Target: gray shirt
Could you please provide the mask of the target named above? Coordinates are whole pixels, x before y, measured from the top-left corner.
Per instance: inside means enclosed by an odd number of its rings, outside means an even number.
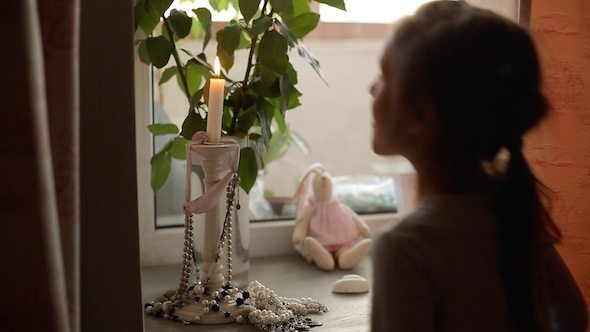
[[[483,194],[458,194],[425,197],[421,200],[415,212],[405,218],[394,228],[381,234],[376,243],[373,255],[374,275],[371,326],[373,332],[388,331],[510,331],[514,329],[509,321],[499,267],[496,222]],[[546,325],[548,330],[581,331],[585,329],[568,328],[572,320],[585,327],[587,319],[585,305],[578,288],[557,252],[550,245],[547,256],[548,272],[547,277],[553,284],[543,288],[541,298],[548,299],[542,314],[547,320]],[[568,317],[559,317],[565,310]],[[555,323],[552,329],[549,316]]]

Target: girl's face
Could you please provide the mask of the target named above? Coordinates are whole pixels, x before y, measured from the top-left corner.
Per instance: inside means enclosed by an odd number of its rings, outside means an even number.
[[[400,83],[398,77],[398,71],[396,67],[394,50],[393,45],[393,38],[390,38],[380,61],[381,69],[380,75],[371,87],[370,92],[374,98],[372,110],[373,110],[374,129],[373,140],[373,150],[380,155],[392,155],[399,154],[409,157],[413,135],[411,135],[410,115],[408,110],[403,107],[400,101]]]

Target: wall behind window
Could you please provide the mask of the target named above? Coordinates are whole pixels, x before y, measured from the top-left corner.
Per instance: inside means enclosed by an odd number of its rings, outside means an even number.
[[[328,39],[308,38],[304,43],[320,62],[327,84],[317,75],[311,66],[294,51],[290,56],[298,75],[299,82],[297,87],[302,93],[301,106],[287,112],[286,120],[293,130],[301,134],[310,146],[311,153],[307,156],[293,145],[284,157],[269,164],[265,178],[265,186],[274,191],[276,195],[291,196],[302,174],[311,163],[320,162],[334,175],[388,174],[392,172],[392,161],[401,159],[388,159],[375,155],[371,150],[372,125],[370,85],[378,74],[378,61],[389,27],[371,33],[384,35],[367,39],[362,37]],[[188,103],[176,86],[176,82],[171,81],[155,89],[155,100],[161,103],[174,122],[181,123],[188,108]],[[237,79],[243,76],[245,67],[245,52],[241,52],[229,73],[230,77]],[[198,40],[185,46],[190,49],[198,49],[202,41]],[[209,45],[209,50],[215,50],[215,45]],[[335,33],[327,31],[323,34]]]

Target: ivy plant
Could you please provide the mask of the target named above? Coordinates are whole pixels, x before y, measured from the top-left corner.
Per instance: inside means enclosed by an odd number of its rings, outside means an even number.
[[[216,12],[234,7],[239,15],[215,33],[216,53],[223,69],[222,76],[227,81],[222,123],[223,134],[240,138],[247,138],[248,145],[241,149],[238,173],[244,190],[248,193],[255,181],[260,167],[279,154],[272,146],[274,142],[285,142],[285,137],[292,134],[285,121],[286,112],[300,105],[301,94],[296,87],[298,81],[297,72],[290,61],[290,51],[294,49],[310,64],[323,81],[320,63],[302,43],[303,38],[317,27],[320,16],[309,8],[312,0],[209,0],[210,5]],[[175,63],[163,71],[159,84],[163,84],[174,78],[189,102],[189,108],[181,128],[173,124],[153,124],[147,127],[153,135],[177,135],[151,158],[151,185],[154,193],[163,186],[170,173],[172,159],[185,159],[185,145],[197,131],[206,130],[208,80],[213,74],[213,67],[204,52],[213,37],[212,14],[208,8],[198,8],[189,12],[176,9],[169,10],[173,0],[136,0],[134,5],[135,15],[135,29],[143,31],[147,37],[137,41],[139,58],[145,63],[164,69],[172,58]],[[247,62],[237,79],[230,77],[229,72],[234,65],[234,56],[237,51],[247,52]],[[203,43],[199,50],[189,50],[182,47],[182,40],[191,36],[202,38]],[[344,0],[313,0],[339,9],[345,10]],[[294,142],[302,143],[298,137]]]

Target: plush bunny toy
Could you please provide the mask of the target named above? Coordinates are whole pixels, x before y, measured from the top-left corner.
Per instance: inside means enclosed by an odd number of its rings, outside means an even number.
[[[332,176],[326,172],[321,164],[313,164],[303,179],[295,196],[295,200],[297,204],[296,216],[297,220],[292,239],[295,247],[309,263],[314,263],[323,270],[333,270],[336,264],[341,269],[351,269],[369,252],[372,246],[369,229],[365,222],[351,209],[339,201],[332,193]],[[309,180],[314,175],[312,184],[313,190],[313,195],[309,194]]]

